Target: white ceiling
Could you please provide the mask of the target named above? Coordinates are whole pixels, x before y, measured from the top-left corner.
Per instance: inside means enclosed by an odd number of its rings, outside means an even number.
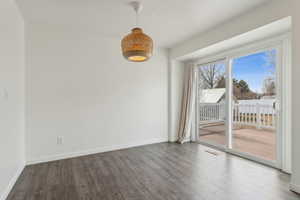
[[[208,30],[216,26],[242,14],[270,0],[143,0],[142,3],[144,7],[140,17],[140,23],[145,32],[151,36],[154,40],[156,45],[162,47],[170,47],[187,39],[197,34]],[[71,26],[79,30],[92,31],[100,35],[115,37],[121,37],[128,33],[135,24],[135,16],[133,10],[128,6],[129,0],[16,0],[20,7],[26,22],[61,25],[67,27]]]

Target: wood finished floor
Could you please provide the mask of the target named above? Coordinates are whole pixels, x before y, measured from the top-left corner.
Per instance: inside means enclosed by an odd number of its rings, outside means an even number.
[[[125,150],[104,153],[52,162],[34,165],[26,167],[9,196],[7,200],[300,200],[299,196],[289,190],[290,176],[274,169],[231,155],[221,152],[216,156],[210,153],[206,152],[209,148],[201,145],[192,143],[182,145],[169,143],[163,143],[133,148]]]

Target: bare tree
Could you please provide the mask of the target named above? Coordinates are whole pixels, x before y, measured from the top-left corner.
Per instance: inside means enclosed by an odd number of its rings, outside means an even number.
[[[275,75],[276,69],[276,50],[265,51],[265,58],[266,66],[268,69],[269,73],[270,73],[268,77],[266,77],[263,84],[263,88],[262,88],[265,95],[275,95],[276,93]]]
[[[276,56],[276,51],[274,50],[269,50],[271,51],[266,51],[265,53],[265,57],[264,57],[266,64],[265,64],[268,69],[268,70],[270,74],[270,76],[275,76],[276,60],[277,54]]]
[[[211,64],[209,65],[202,66],[199,68],[200,78],[201,80],[202,78],[201,85],[202,83],[202,88],[209,89],[215,88],[220,80],[224,77],[224,65],[222,64]]]
[[[265,95],[271,96],[276,94],[276,86],[275,81],[273,77],[269,77],[265,79],[263,85],[263,91]]]

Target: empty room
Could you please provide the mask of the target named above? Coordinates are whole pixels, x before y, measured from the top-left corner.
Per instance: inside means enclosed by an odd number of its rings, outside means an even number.
[[[300,113],[300,26],[300,1],[295,0],[93,0],[0,0],[0,200],[300,200]]]

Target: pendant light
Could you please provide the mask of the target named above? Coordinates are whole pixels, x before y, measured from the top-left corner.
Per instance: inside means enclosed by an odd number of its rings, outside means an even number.
[[[138,27],[138,16],[142,9],[142,6],[140,2],[135,1],[130,3],[136,13],[136,27],[132,29],[132,32],[123,38],[121,44],[123,56],[128,60],[134,62],[143,62],[147,60],[152,56],[153,46],[153,42],[151,38],[148,35],[144,34],[142,29]]]

